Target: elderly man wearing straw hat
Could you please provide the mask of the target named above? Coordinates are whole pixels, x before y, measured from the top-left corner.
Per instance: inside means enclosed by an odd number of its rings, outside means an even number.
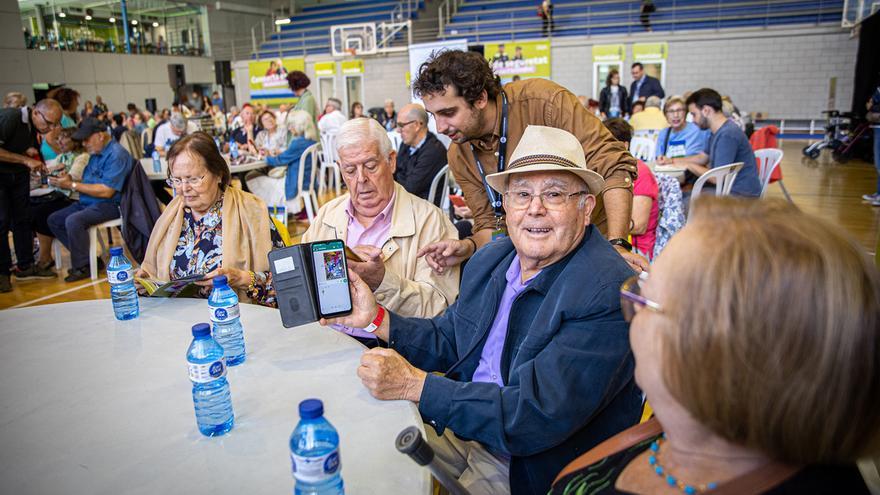
[[[377,305],[369,288],[352,272],[353,314],[327,322],[370,329],[390,347],[366,350],[357,373],[372,395],[381,400],[409,400],[417,404],[427,427],[428,438],[441,464],[472,493],[546,493],[558,470],[577,455],[638,421],[642,401],[633,379],[634,363],[628,347],[628,328],[620,311],[619,286],[634,272],[590,222],[590,214],[605,183],[600,175],[587,169],[582,146],[572,134],[557,128],[529,125],[512,156],[506,171],[486,177],[491,187],[505,195],[509,238],[497,240],[480,250],[464,269],[459,299],[442,315],[431,319],[403,318]]]

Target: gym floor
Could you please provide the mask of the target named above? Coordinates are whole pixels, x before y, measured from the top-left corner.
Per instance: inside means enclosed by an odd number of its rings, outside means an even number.
[[[781,146],[785,153],[782,163],[783,181],[795,204],[807,212],[826,219],[844,228],[860,242],[867,252],[873,255],[878,241],[878,226],[880,222],[880,207],[873,207],[862,200],[861,196],[875,191],[877,180],[877,172],[872,164],[859,161],[852,161],[846,164],[839,164],[832,161],[829,155],[824,154],[816,161],[804,158],[801,152],[805,141],[781,141]],[[52,280],[18,281],[13,277],[13,292],[0,294],[0,309],[94,299],[109,298],[109,286],[102,271],[97,281],[88,280],[68,284],[63,281],[63,273]],[[295,240],[308,226],[301,223],[290,223],[289,230]],[[770,184],[767,197],[784,197],[778,184]],[[119,244],[119,231],[114,229],[114,244]],[[333,197],[320,198],[322,204]],[[69,266],[69,259],[64,259],[65,266]]]

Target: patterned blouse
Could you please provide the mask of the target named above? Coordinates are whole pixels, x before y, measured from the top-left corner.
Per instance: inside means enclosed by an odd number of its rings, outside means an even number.
[[[222,260],[222,209],[223,195],[219,200],[212,205],[201,219],[195,220],[190,207],[184,207],[184,219],[181,234],[171,262],[170,273],[172,280],[202,273],[208,273],[220,267]],[[273,248],[278,248],[286,246],[274,224],[270,222],[270,234]],[[264,284],[268,277],[269,272],[255,274],[257,285]],[[201,297],[207,297],[210,293],[210,287],[203,287],[200,291]],[[275,301],[261,300],[255,302],[272,305]],[[259,293],[268,295],[265,290]]]

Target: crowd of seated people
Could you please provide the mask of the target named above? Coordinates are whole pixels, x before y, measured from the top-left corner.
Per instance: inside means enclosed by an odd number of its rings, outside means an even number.
[[[880,275],[859,246],[837,228],[785,204],[761,199],[754,153],[723,96],[708,87],[663,101],[662,88],[642,73],[628,91],[612,73],[590,122],[627,148],[635,131],[651,131],[657,139],[656,164],[680,165],[696,176],[738,160],[746,164],[733,186],[734,198],[700,198],[688,223],[654,258],[660,196],[659,179],[641,159],[632,177],[629,232],[633,250],[652,263],[639,275],[590,219],[608,183],[590,167],[580,138],[557,126],[527,125],[511,150],[504,172],[485,174],[485,184],[504,198],[506,233],[480,246],[453,226],[449,214],[427,200],[431,181],[447,162],[447,149],[428,128],[428,113],[420,103],[396,108],[391,100],[371,118],[356,101],[347,116],[339,99],[328,98],[319,115],[306,75],[292,71],[287,81],[303,103],[272,109],[256,101],[228,109],[215,97],[195,94],[153,114],[133,106],[113,113],[99,97],[79,112],[79,94],[69,89],[28,108],[24,96],[8,94],[0,118],[0,173],[9,178],[5,188],[45,166],[33,157],[46,154],[49,195],[30,201],[24,214],[10,202],[1,203],[3,232],[13,230],[20,279],[54,277],[51,243],[56,237],[72,253],[67,282],[88,277],[87,227],[119,216],[120,192],[136,161],[122,143],[126,135],[152,134],[153,147],[167,160],[166,179],[155,188],[163,207],[135,276],[166,281],[204,273],[198,297],[210,295],[212,277],[224,274],[243,302],[277,307],[267,253],[285,246],[286,224],[274,221],[269,207],[282,205],[294,216],[304,207],[298,193],[318,165],[302,155],[331,134],[345,192],[322,203],[299,242],[341,239],[358,256],[349,260],[353,313],[321,323],[362,343],[366,348],[357,372],[366,389],[378,400],[407,400],[419,408],[436,461],[473,494],[520,493],[709,493],[717,487],[731,493],[868,493],[855,461],[880,454]],[[267,164],[236,185],[216,136],[224,134]],[[437,270],[425,254],[430,246],[460,238],[475,245],[468,263]],[[9,248],[0,252],[0,291],[10,287]],[[193,130],[186,114],[211,117],[212,132]],[[40,144],[19,125],[24,114],[43,138]],[[388,132],[397,131],[401,144],[394,149]],[[455,208],[460,217],[471,216],[469,205]],[[40,253],[33,259],[33,235],[39,239]]]

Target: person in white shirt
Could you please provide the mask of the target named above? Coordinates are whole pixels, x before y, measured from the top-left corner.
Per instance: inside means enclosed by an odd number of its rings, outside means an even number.
[[[187,134],[187,121],[180,113],[174,113],[169,120],[158,127],[155,138],[155,149],[159,152],[160,156],[164,157],[168,149],[175,142],[182,137]]]
[[[288,130],[283,126],[279,126],[274,113],[270,110],[266,110],[259,116],[259,121],[262,128],[255,138],[255,145],[258,151],[261,155],[276,156],[286,149],[288,144]]]
[[[345,115],[341,112],[342,102],[335,98],[329,98],[325,104],[324,113],[318,121],[318,125],[319,131],[323,134],[337,134],[342,124],[348,120]]]

